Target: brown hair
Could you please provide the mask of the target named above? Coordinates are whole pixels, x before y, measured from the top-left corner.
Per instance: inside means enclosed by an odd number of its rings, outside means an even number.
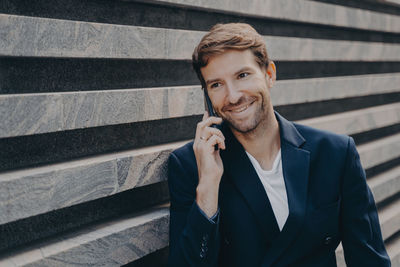
[[[217,24],[212,27],[209,33],[206,34],[195,49],[192,56],[192,61],[193,67],[200,81],[203,88],[206,88],[204,79],[201,73],[200,69],[206,66],[210,57],[221,54],[227,50],[231,49],[242,50],[250,49],[253,53],[257,62],[261,67],[268,66],[269,62],[268,56],[265,43],[261,35],[252,27],[248,24],[242,23],[229,23],[227,24]]]

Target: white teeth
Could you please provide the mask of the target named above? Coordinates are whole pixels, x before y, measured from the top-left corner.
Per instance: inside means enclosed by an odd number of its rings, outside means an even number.
[[[243,111],[247,109],[249,106],[250,105],[247,105],[241,108],[236,110],[232,110],[232,112],[238,113]]]

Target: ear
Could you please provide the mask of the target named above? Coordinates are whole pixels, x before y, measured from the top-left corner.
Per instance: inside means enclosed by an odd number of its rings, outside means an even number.
[[[276,80],[276,66],[274,62],[272,61],[270,61],[268,66],[266,70],[267,82],[268,88],[274,87],[273,86]]]

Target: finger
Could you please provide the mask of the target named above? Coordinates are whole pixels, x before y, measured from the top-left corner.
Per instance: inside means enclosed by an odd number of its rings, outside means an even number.
[[[216,146],[217,144],[219,148],[224,150],[225,148],[225,144],[224,139],[219,136],[215,135],[213,135],[208,139],[206,143],[209,148],[213,151],[214,151],[215,144]]]
[[[205,127],[209,126],[213,124],[218,124],[222,123],[222,118],[213,116],[211,116],[202,121],[197,124],[197,129],[200,130],[204,128]]]
[[[203,134],[201,136],[207,139],[209,139],[212,135],[216,135],[221,137],[224,141],[225,139],[225,138],[222,132],[220,132],[222,131],[216,128],[212,127],[210,127],[208,126],[203,129]]]
[[[202,121],[203,121],[209,117],[208,112],[209,111],[205,111],[203,115]]]

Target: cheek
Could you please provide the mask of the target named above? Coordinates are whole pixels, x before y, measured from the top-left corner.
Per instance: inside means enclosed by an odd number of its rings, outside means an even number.
[[[217,91],[210,94],[209,95],[210,98],[213,105],[214,109],[218,110],[222,108],[224,101],[224,95],[222,89],[221,91]]]

